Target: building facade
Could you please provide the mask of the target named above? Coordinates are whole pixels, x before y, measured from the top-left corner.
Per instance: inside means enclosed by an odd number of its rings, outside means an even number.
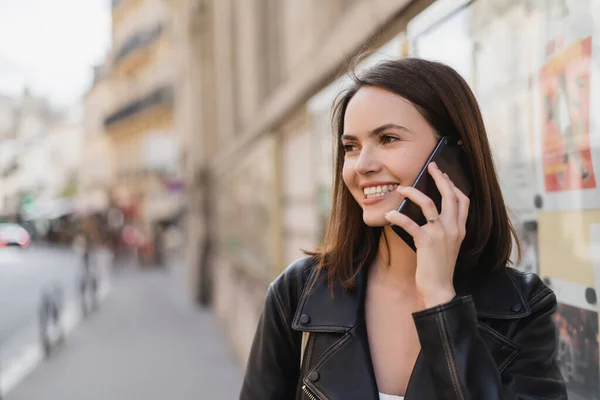
[[[83,119],[83,150],[81,167],[77,176],[78,184],[78,190],[75,208],[78,215],[85,216],[106,213],[109,208],[109,198],[111,186],[114,180],[114,163],[111,142],[104,128],[104,120],[113,104],[112,82],[107,64],[103,64],[96,67],[94,71],[94,82],[82,100],[84,112]]]
[[[585,399],[600,399],[597,291],[600,287],[600,197],[595,173],[599,167],[598,125],[593,109],[599,97],[597,39],[600,2],[596,0],[436,0],[305,0],[180,0],[180,36],[185,39],[180,56],[183,68],[179,84],[185,87],[177,123],[185,133],[185,165],[189,199],[188,266],[196,297],[211,298],[242,364],[246,359],[267,285],[305,249],[313,249],[319,244],[331,204],[332,142],[328,113],[334,96],[348,83],[343,73],[347,59],[366,50],[373,52],[359,68],[383,58],[414,56],[442,61],[454,67],[469,82],[482,107],[506,199],[523,245],[523,259],[517,268],[538,273],[557,293],[559,306],[556,318],[560,342],[557,356],[573,397]]]
[[[172,40],[171,5],[163,0],[124,0],[112,2],[112,51],[108,58],[104,77],[97,85],[109,85],[108,104],[102,127],[110,142],[112,166],[109,201],[125,211],[127,215],[137,227],[140,241],[150,241],[157,229],[157,225],[177,218],[182,208],[179,134],[174,130],[175,88],[176,67],[173,62],[174,48]],[[101,144],[95,143],[96,151]]]

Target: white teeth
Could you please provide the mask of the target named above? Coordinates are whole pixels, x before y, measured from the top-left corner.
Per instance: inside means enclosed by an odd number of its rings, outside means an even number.
[[[380,197],[384,196],[388,192],[393,190],[399,185],[395,184],[388,184],[390,185],[386,185],[370,187],[364,189],[364,194],[365,194],[367,198],[373,198]]]

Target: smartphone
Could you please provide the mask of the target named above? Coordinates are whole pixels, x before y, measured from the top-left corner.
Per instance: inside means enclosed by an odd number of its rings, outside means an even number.
[[[467,172],[467,164],[464,152],[455,140],[444,135],[439,141],[420,172],[412,186],[431,198],[440,214],[441,208],[442,197],[433,178],[428,171],[427,167],[431,162],[435,162],[441,171],[447,174],[456,187],[469,197],[472,187],[471,181]],[[397,211],[407,216],[421,226],[427,223],[426,217],[424,216],[420,207],[409,199],[405,197]],[[413,250],[417,250],[412,236],[402,228],[392,224],[392,228]]]

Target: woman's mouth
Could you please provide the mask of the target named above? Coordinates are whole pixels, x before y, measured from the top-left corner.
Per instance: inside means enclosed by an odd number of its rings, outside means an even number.
[[[396,189],[400,185],[396,184],[389,184],[385,185],[381,185],[363,188],[363,192],[367,199],[372,199],[385,196],[389,193]]]
[[[364,188],[363,192],[365,196],[363,203],[365,205],[371,205],[379,202],[383,200],[393,193],[395,189],[400,185],[396,184],[389,184],[387,185],[381,185],[370,187]]]

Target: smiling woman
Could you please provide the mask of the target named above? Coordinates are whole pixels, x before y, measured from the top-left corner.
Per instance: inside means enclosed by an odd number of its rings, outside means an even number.
[[[481,114],[471,90],[458,73],[444,64],[412,58],[396,61],[385,61],[354,77],[354,84],[338,98],[333,111],[336,151],[332,210],[323,244],[318,250],[292,264],[270,287],[251,351],[241,396],[242,400],[285,399],[472,399],[501,400],[516,399],[567,399],[565,386],[554,357],[556,346],[552,315],[556,308],[556,296],[535,274],[522,274],[508,266],[515,234],[506,210]],[[436,163],[427,161],[442,138],[460,144],[472,189],[467,197]],[[413,184],[424,168],[441,196],[441,207]],[[420,207],[427,222],[421,225],[396,210],[405,198]],[[393,225],[403,228],[413,238],[415,250],[394,232]]]

